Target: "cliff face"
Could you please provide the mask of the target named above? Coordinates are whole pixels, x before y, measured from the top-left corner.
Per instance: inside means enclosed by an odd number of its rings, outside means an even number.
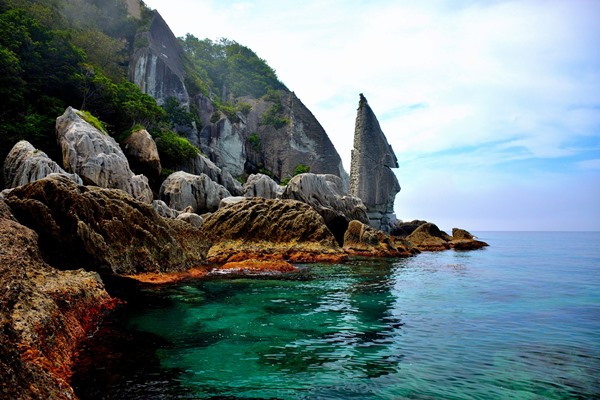
[[[367,207],[371,226],[388,232],[390,228],[390,222],[395,220],[394,211],[394,200],[396,195],[400,190],[400,186],[391,168],[398,168],[398,163],[395,155],[384,134],[374,113],[370,107],[365,97],[361,93],[355,127],[354,144],[351,159],[350,192],[352,196],[359,197]]]
[[[152,96],[159,104],[163,104],[168,97],[175,97],[183,105],[187,107],[189,103],[189,95],[184,83],[183,50],[177,39],[159,13],[155,12],[149,29],[145,32],[138,33],[136,40],[136,49],[130,60],[130,80],[137,84],[144,92]]]

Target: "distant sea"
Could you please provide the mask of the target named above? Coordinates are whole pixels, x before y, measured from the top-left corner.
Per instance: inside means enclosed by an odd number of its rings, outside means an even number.
[[[299,273],[257,277],[219,277],[154,288],[120,289],[129,299],[82,348],[72,383],[81,399],[528,399],[600,399],[600,233],[508,232],[479,232],[477,236],[491,247],[471,252],[451,251],[421,254],[407,259],[355,259],[344,265],[301,265]]]

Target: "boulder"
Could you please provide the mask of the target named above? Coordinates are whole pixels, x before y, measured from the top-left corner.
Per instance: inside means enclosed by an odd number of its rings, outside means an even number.
[[[361,93],[356,119],[353,150],[351,156],[350,189],[350,194],[361,199],[366,207],[370,220],[370,225],[385,232],[389,232],[395,220],[394,207],[394,200],[400,188],[397,178],[391,168],[398,168],[398,163],[395,155],[384,134],[374,113],[370,107],[365,97]]]
[[[411,234],[407,238],[407,240],[414,244],[420,251],[439,251],[446,250],[451,248],[450,243],[452,239],[448,234],[442,231],[433,223],[426,223],[421,225]]]
[[[248,197],[258,197],[270,199],[275,199],[279,197],[283,194],[284,189],[271,178],[264,174],[259,173],[255,174],[251,174],[246,181],[243,187],[243,196]]]
[[[74,392],[68,383],[76,350],[80,341],[93,332],[103,313],[115,305],[115,301],[109,296],[97,274],[81,270],[59,271],[46,264],[38,246],[38,236],[34,231],[17,222],[8,206],[0,199],[0,288],[0,378],[1,386],[0,397],[7,399],[76,399]]]
[[[303,202],[311,206],[324,218],[325,222],[336,238],[336,239],[341,246],[344,242],[344,235],[348,227],[349,221],[356,220],[366,223],[370,223],[369,222],[365,207],[360,199],[355,197],[349,196],[345,193],[342,180],[338,176],[326,174],[319,175],[310,173],[304,173],[296,176],[291,179],[285,189],[281,197],[285,199],[291,199]]]
[[[195,213],[183,212],[176,217],[177,220],[180,220],[190,224],[195,227],[198,228],[202,225],[203,220],[202,217]]]
[[[159,215],[166,218],[177,218],[177,217],[181,212],[173,209],[168,206],[164,201],[160,200],[154,200],[152,203],[152,207],[156,210]]]
[[[232,195],[236,196],[242,194],[243,190],[241,183],[234,179],[229,172],[216,166],[212,161],[202,154],[199,154],[195,157],[182,165],[182,171],[197,175],[204,174],[210,177],[215,182],[225,187]]]
[[[123,150],[129,162],[131,169],[137,173],[145,175],[151,182],[158,182],[162,169],[156,143],[148,131],[144,129],[140,129],[131,133],[123,142]]]
[[[354,220],[349,223],[348,228],[344,236],[344,242],[343,249],[350,255],[378,257],[406,257],[420,252],[412,244],[406,240],[399,238],[395,238],[385,233],[357,220]]]
[[[390,233],[395,236],[402,237],[406,237],[413,233],[418,227],[422,225],[427,223],[427,221],[419,220],[414,220],[412,221],[398,221],[394,224]]]
[[[225,188],[212,180],[206,174],[194,175],[181,171],[172,174],[162,183],[159,194],[160,199],[164,201],[169,207],[181,211],[191,206],[191,211],[198,214],[215,211],[219,206],[221,200],[232,195]]]
[[[185,222],[161,217],[151,205],[136,200],[119,190],[80,186],[59,175],[53,178],[45,178],[13,190],[5,196],[5,201],[11,208],[16,218],[23,224],[36,231],[39,236],[39,244],[46,261],[62,269],[72,269],[84,266],[91,270],[120,274],[133,274],[141,272],[160,272],[184,270],[202,263],[208,249],[208,244],[199,234],[199,230]]]
[[[64,114],[57,118],[56,127],[57,139],[62,151],[64,168],[69,172],[78,174],[86,185],[92,185],[104,188],[119,189],[131,195],[138,200],[150,203],[153,197],[147,178],[142,175],[134,175],[122,150],[113,138],[97,129],[82,118],[78,110],[68,107]]]
[[[325,261],[338,262],[345,260],[346,256],[325,224],[322,217],[308,205],[294,200],[275,200],[259,198],[249,198],[222,208],[205,218],[200,230],[213,244],[209,251],[207,259],[212,262],[221,263],[251,259],[262,260],[285,260],[299,262]]]
[[[489,246],[486,242],[480,241],[476,239],[474,235],[467,231],[463,229],[457,228],[453,228],[452,233],[452,239],[450,243],[451,247],[457,250],[472,250],[479,249],[484,247]]]
[[[34,148],[29,142],[22,140],[15,144],[5,159],[3,166],[3,173],[5,188],[11,188],[18,187],[43,178],[53,173],[63,174],[78,184],[82,184],[82,180],[75,174],[69,174],[43,152]]]

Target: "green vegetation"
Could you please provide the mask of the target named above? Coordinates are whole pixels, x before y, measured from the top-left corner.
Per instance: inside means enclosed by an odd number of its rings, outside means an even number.
[[[180,136],[175,131],[164,131],[154,135],[153,134],[161,159],[161,163],[165,165],[168,168],[176,167],[181,165],[182,161],[188,160],[194,158],[201,152],[186,139]]]
[[[309,173],[310,171],[310,167],[304,164],[300,163],[295,168],[292,177],[303,173]],[[284,186],[288,184],[291,179],[291,177],[287,177],[280,182],[280,185]]]
[[[165,111],[167,117],[175,126],[180,127],[192,128],[194,124],[198,127],[201,127],[201,123],[197,115],[191,112],[187,111],[184,107],[179,104],[178,100],[174,97],[168,97],[165,101],[162,107]]]
[[[87,122],[106,135],[107,131],[104,123],[97,118],[88,111],[84,110],[78,110],[78,115]]]
[[[247,140],[250,144],[252,148],[255,152],[260,152],[261,148],[261,141],[259,135],[255,132],[248,136]]]
[[[193,93],[201,93],[227,101],[244,96],[262,97],[270,90],[286,89],[284,85],[279,81],[274,70],[270,67],[250,49],[236,42],[223,38],[217,41],[207,39],[201,40],[189,34],[184,38],[179,38],[189,60],[185,65],[188,78],[187,85]]]
[[[286,117],[283,116],[283,105],[279,102],[274,104],[266,111],[261,115],[260,125],[264,125],[271,126],[278,129],[290,124],[290,120]]]

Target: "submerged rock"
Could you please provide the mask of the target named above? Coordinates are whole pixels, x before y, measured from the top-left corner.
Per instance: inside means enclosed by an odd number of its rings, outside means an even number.
[[[360,199],[356,197],[348,196],[344,190],[342,179],[335,175],[304,173],[296,176],[291,179],[281,196],[282,198],[295,200],[303,202],[311,206],[320,214],[340,245],[344,243],[344,235],[348,227],[349,222],[353,220],[357,220],[365,223],[369,223],[365,207]]]
[[[93,328],[104,311],[113,307],[115,303],[105,290],[99,276],[95,273],[81,270],[59,271],[45,263],[38,247],[38,236],[34,231],[17,222],[8,206],[0,199],[0,288],[0,371],[0,397],[7,399],[76,399],[75,393],[68,383],[71,373],[72,362],[77,345]]]
[[[413,244],[406,240],[399,238],[395,238],[385,233],[359,221],[354,220],[349,223],[348,228],[344,236],[344,243],[343,247],[346,252],[351,255],[382,257],[405,257],[413,255],[419,252]]]
[[[186,208],[190,207],[192,212],[200,214],[206,212],[211,212],[216,210],[219,206],[221,200],[232,195],[222,186],[211,180],[206,174],[194,175],[181,171],[172,174],[162,183],[159,194],[160,199],[164,201],[169,207],[183,212]]]
[[[69,174],[43,152],[34,148],[29,142],[22,140],[15,144],[5,159],[3,166],[3,173],[5,188],[11,188],[18,187],[43,178],[54,173],[63,174],[78,184],[82,184],[82,180],[75,174]]]
[[[333,261],[338,262],[347,258],[320,216],[309,205],[293,200],[274,200],[259,198],[248,198],[222,208],[206,217],[201,228],[202,234],[213,243],[209,251],[207,259],[212,262],[223,263],[230,261],[242,261],[247,259],[268,260],[284,260],[300,262],[323,261]]]
[[[4,198],[18,220],[38,233],[40,246],[46,260],[54,266],[66,269],[78,268],[84,266],[89,269],[120,274],[130,274],[147,271],[171,271],[182,270],[201,264],[208,249],[208,244],[199,234],[199,230],[185,222],[161,217],[150,205],[136,200],[119,190],[80,186],[61,176],[46,178],[12,190]]]
[[[65,169],[80,176],[85,184],[112,189],[120,189],[141,201],[148,203],[152,201],[153,196],[146,177],[142,175],[134,175],[122,150],[113,138],[97,129],[82,118],[78,110],[68,107],[64,114],[57,118],[56,125],[57,140],[62,150],[63,164]]]
[[[354,145],[351,156],[350,194],[361,199],[366,207],[372,227],[389,232],[395,219],[394,208],[394,201],[397,194],[400,190],[400,186],[396,177],[391,168],[398,168],[398,163],[395,155],[384,134],[374,113],[370,107],[365,97],[361,93],[356,119],[354,139]]]

